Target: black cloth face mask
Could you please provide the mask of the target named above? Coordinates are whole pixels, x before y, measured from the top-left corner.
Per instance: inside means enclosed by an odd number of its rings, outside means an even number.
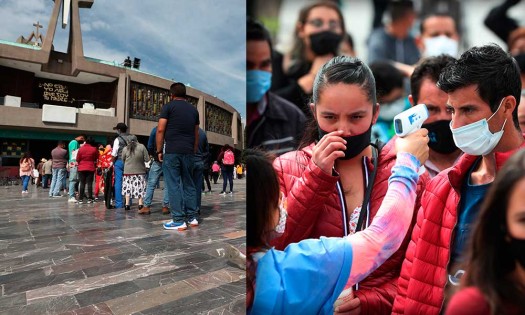
[[[324,31],[312,34],[309,37],[312,51],[317,55],[321,56],[329,54],[337,55],[338,48],[341,41],[343,37],[339,34],[335,33],[331,31]]]
[[[514,257],[520,264],[523,267],[525,267],[525,240],[523,239],[519,239],[509,236],[510,240],[511,238],[510,245],[510,250]]]
[[[346,150],[343,151],[345,156],[339,159],[343,160],[347,160],[352,158],[356,156],[364,150],[370,143],[372,128],[372,126],[370,126],[367,131],[359,135],[344,137],[340,136],[346,141]],[[318,126],[319,138],[320,139],[325,135],[329,133],[323,130]]]
[[[440,120],[432,123],[424,124],[423,123],[422,128],[428,129],[429,142],[428,144],[429,148],[439,153],[444,154],[450,154],[458,149],[453,139],[452,133],[450,127],[450,121],[446,120]]]

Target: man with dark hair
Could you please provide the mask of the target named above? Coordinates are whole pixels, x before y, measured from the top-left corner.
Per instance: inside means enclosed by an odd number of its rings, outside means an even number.
[[[174,82],[170,87],[170,93],[175,96],[178,97],[186,97],[186,86],[182,83],[178,82]]]
[[[173,220],[163,225],[164,229],[173,230],[187,230],[187,221],[190,226],[198,226],[198,215],[196,207],[196,191],[193,176],[194,160],[198,145],[199,119],[199,114],[195,107],[186,101],[186,87],[181,83],[173,83],[170,88],[172,101],[162,107],[157,129],[156,140],[157,156],[162,165],[163,172],[169,194],[170,210]]]
[[[69,197],[68,202],[76,202],[75,193],[78,189],[78,175],[77,168],[78,164],[76,160],[76,156],[81,144],[83,144],[86,138],[85,134],[79,134],[76,138],[69,142],[68,146],[69,158],[68,164],[69,172],[69,193],[68,191]]]
[[[247,146],[251,148],[257,147],[271,151],[276,154],[281,154],[295,149],[301,138],[306,119],[303,113],[293,104],[269,91],[272,77],[272,46],[269,33],[260,23],[248,18],[247,23],[247,53],[246,57],[247,69],[247,138]]]
[[[208,139],[205,131],[201,128],[199,128],[198,135],[198,148],[195,157],[194,163],[193,178],[196,191],[196,206],[198,214],[200,215],[201,199],[201,195],[203,184],[203,174],[205,169],[210,167],[208,162],[210,153]]]
[[[463,260],[465,245],[485,194],[500,168],[511,155],[519,149],[525,147],[524,139],[518,124],[517,115],[517,104],[519,100],[521,87],[519,69],[514,59],[496,44],[470,48],[455,62],[446,67],[440,75],[438,87],[448,95],[448,106],[452,113],[452,119],[450,126],[455,144],[464,152],[455,165],[441,172],[426,185],[416,223],[398,281],[398,293],[395,300],[393,314],[439,314],[444,311],[454,287],[458,285],[465,268]]]
[[[112,129],[117,131],[117,136],[114,141],[112,149],[113,162],[114,168],[114,176],[115,208],[123,208],[124,204],[122,194],[122,186],[124,171],[124,163],[122,159],[122,152],[123,148],[127,146],[127,144],[131,142],[134,136],[127,132],[128,128],[125,123],[119,123]]]
[[[385,27],[375,29],[371,34],[368,40],[368,63],[370,64],[376,61],[381,60],[385,61],[388,60],[397,62],[408,65],[414,65],[420,58],[420,53],[414,38],[410,35],[410,31],[415,20],[416,16],[412,1],[405,0],[391,1],[388,7],[388,11],[392,20]]]
[[[66,167],[68,160],[68,153],[65,149],[65,145],[64,141],[58,141],[57,145],[58,146],[51,151],[52,161],[52,177],[51,184],[49,192],[49,197],[61,197],[60,192],[63,180],[66,175]]]
[[[452,116],[451,110],[447,106],[448,95],[435,85],[439,81],[439,76],[443,69],[455,61],[456,59],[448,55],[441,55],[436,57],[430,57],[423,60],[415,69],[410,79],[411,93],[409,100],[413,107],[418,104],[425,104],[428,110],[429,116],[422,127],[428,129],[429,133],[429,158],[425,163],[425,167],[432,179],[435,176],[441,171],[452,166],[458,159],[462,152],[455,144],[450,127]]]
[[[438,14],[432,14],[425,17],[421,20],[420,29],[420,35],[416,38],[416,42],[423,56],[426,57],[437,56],[442,54],[446,54],[456,58],[458,54],[459,42],[459,36],[455,21],[451,15],[440,13]]]

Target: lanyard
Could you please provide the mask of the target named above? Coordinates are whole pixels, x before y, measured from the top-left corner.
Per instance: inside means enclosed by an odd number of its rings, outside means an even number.
[[[355,232],[361,231],[363,229],[368,226],[369,217],[370,216],[366,214],[370,212],[369,203],[370,199],[377,172],[378,160],[378,150],[374,144],[372,144],[372,155],[373,169],[370,175],[369,174],[366,161],[366,156],[363,160],[363,169],[366,189],[358,221]],[[341,182],[339,179],[336,186],[340,201],[342,210],[342,215],[344,231],[344,235],[347,236],[349,232],[346,207],[346,202],[343,191]],[[367,221],[366,225],[363,225],[366,216]]]

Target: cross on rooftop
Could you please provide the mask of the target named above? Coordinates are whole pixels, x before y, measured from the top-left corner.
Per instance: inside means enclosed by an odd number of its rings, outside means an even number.
[[[43,28],[43,26],[39,24],[39,21],[37,21],[36,25],[34,22],[33,25],[34,26],[36,27],[36,37],[38,40],[39,36],[39,28]]]

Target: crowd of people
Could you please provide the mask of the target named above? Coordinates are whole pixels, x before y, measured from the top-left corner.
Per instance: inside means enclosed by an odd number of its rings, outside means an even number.
[[[300,9],[295,27],[293,47],[287,52],[275,52],[270,34],[262,23],[251,17],[247,18],[247,143],[246,162],[250,172],[247,184],[247,313],[255,314],[525,314],[525,246],[525,232],[522,191],[524,176],[525,139],[520,125],[525,107],[525,28],[508,16],[508,10],[520,0],[507,0],[490,11],[484,23],[508,45],[488,44],[470,47],[459,53],[460,32],[454,17],[447,12],[433,12],[419,17],[412,1],[373,1],[378,8],[382,2],[389,18],[387,24],[377,23],[368,40],[368,54],[364,60],[341,48],[348,35],[340,5],[335,1],[315,1]],[[395,136],[394,116],[419,104],[425,104],[429,116],[418,131],[403,137]],[[412,32],[414,23],[419,19],[419,35]]]
[[[211,155],[206,133],[199,126],[198,113],[194,106],[186,101],[186,86],[181,83],[173,83],[170,89],[171,100],[162,107],[158,124],[152,130],[146,146],[139,142],[137,136],[128,132],[128,126],[124,123],[118,123],[113,129],[117,134],[112,144],[97,144],[92,137],[80,134],[67,144],[63,141],[58,141],[56,147],[51,151],[49,160],[43,158],[36,167],[30,152],[26,152],[19,161],[20,167],[19,171],[22,182],[22,193],[26,195],[31,178],[35,178],[37,187],[49,188],[49,198],[58,198],[67,196],[69,202],[80,204],[90,204],[103,198],[107,209],[120,208],[130,211],[132,206],[132,200],[138,200],[138,213],[142,215],[150,215],[154,191],[159,187],[160,176],[164,176],[164,183],[162,205],[162,214],[171,214],[172,220],[162,225],[169,230],[185,230],[189,226],[199,226],[201,202],[201,194],[212,193],[210,175],[216,185],[220,175],[223,179],[222,195],[233,194],[233,177],[241,179],[246,172],[242,165],[240,156],[235,156],[234,148],[227,144],[223,146],[215,161]]]

